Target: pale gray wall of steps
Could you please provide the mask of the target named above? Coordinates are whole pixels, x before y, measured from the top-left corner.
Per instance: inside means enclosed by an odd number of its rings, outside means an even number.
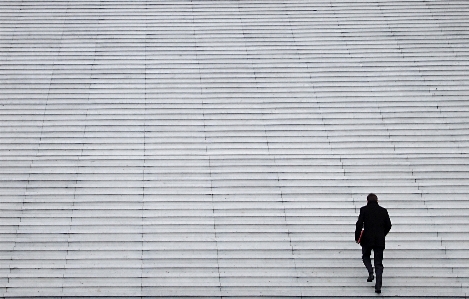
[[[372,284],[364,282],[366,275],[360,259],[360,249],[353,241],[354,222],[368,192],[376,192],[392,217],[393,227],[385,254],[384,296],[469,296],[469,177],[469,67],[469,4],[465,1],[18,1],[4,0],[0,5],[0,201],[0,296],[214,296],[374,296]]]

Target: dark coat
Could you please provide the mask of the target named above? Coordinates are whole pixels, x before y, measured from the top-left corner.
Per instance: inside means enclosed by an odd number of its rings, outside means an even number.
[[[364,229],[363,235],[361,241],[361,246],[372,247],[378,247],[385,248],[385,237],[389,232],[391,228],[391,223],[389,215],[386,209],[380,206],[379,206],[377,202],[368,202],[368,204],[360,209],[360,214],[356,223],[355,241],[358,241],[362,228]]]

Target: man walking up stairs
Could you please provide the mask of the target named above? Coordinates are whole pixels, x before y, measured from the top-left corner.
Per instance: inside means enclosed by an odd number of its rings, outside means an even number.
[[[375,293],[381,293],[382,281],[382,276],[384,267],[382,262],[383,258],[383,252],[385,248],[385,237],[389,232],[392,226],[389,215],[386,209],[378,205],[378,197],[372,193],[367,196],[367,205],[361,208],[359,217],[356,223],[355,239],[362,247],[362,256],[363,262],[369,273],[368,282],[372,282],[374,278],[373,269],[371,262],[371,250],[374,250],[374,260],[376,275]]]

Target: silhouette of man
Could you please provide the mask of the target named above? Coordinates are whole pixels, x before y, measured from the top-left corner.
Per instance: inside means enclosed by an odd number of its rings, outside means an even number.
[[[372,193],[367,196],[367,205],[362,207],[360,210],[360,214],[356,223],[355,237],[355,241],[362,246],[362,260],[369,274],[367,281],[372,282],[374,278],[373,269],[371,262],[371,250],[374,250],[374,261],[376,276],[375,293],[381,293],[383,268],[384,269],[382,262],[383,258],[383,252],[385,248],[385,238],[392,226],[389,215],[386,209],[378,205],[378,197]]]

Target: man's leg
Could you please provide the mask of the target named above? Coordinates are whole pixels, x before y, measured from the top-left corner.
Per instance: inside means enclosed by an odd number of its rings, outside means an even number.
[[[369,275],[369,279],[368,280],[370,283],[372,280],[373,272],[373,268],[371,262],[371,248],[364,246],[362,246],[362,259],[365,266],[368,271]]]
[[[374,253],[374,260],[376,275],[376,282],[375,289],[377,293],[381,293],[382,281],[382,276],[384,268],[382,261],[383,261],[383,253],[384,249],[382,248],[375,248],[373,249]]]

